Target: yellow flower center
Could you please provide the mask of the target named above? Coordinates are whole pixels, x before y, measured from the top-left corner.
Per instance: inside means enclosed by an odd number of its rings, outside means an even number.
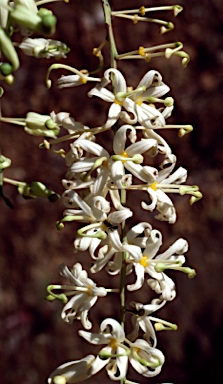
[[[141,97],[137,97],[139,98],[136,98],[135,103],[140,106],[142,105],[143,101]]]
[[[155,191],[158,189],[157,184],[159,183],[155,182],[151,184],[150,187],[152,189]]]
[[[82,84],[86,84],[87,83],[87,79],[81,76],[80,79],[80,80]]]
[[[121,156],[127,159],[129,158],[129,156],[127,152],[123,151],[121,154]],[[126,160],[122,160],[123,164],[125,161]]]
[[[114,103],[119,105],[122,106],[123,106],[123,102],[118,100],[115,98],[114,101]]]
[[[149,260],[147,256],[143,256],[139,262],[143,267],[147,267],[149,264]]]
[[[117,348],[118,341],[116,340],[118,339],[112,338],[109,344],[111,348],[115,349],[116,348]]]
[[[145,6],[141,6],[139,9],[139,13],[143,16],[145,16],[146,11],[145,10]]]
[[[87,288],[87,294],[90,296],[92,296],[92,287],[90,284]]]
[[[142,56],[143,58],[145,55],[145,48],[142,46],[140,46],[138,50],[138,54]]]
[[[108,167],[108,159],[103,161],[103,165],[104,167]]]

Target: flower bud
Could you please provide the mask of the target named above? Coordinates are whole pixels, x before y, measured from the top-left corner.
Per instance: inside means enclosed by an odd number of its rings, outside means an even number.
[[[9,167],[10,167],[11,163],[11,159],[4,157],[6,156],[0,155],[0,172],[1,172],[5,169]]]
[[[10,72],[9,66],[11,65],[12,66],[12,70],[14,70],[18,69],[19,65],[19,62],[17,54],[15,49],[11,41],[11,40],[3,29],[0,26],[0,50],[10,63],[11,64],[5,63],[1,65],[1,71],[2,69],[2,65],[7,64],[8,64],[8,69],[4,68],[7,73],[2,72],[4,76],[5,75],[9,75],[12,71]]]
[[[26,124],[24,128],[24,130],[28,133],[32,135],[41,136],[43,136],[55,138],[59,132],[60,130],[59,126],[55,123],[53,121],[48,115],[43,115],[33,112],[28,112],[26,116],[25,122]]]

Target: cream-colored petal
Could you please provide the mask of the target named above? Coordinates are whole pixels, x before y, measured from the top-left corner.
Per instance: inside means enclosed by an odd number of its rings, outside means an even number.
[[[122,154],[125,150],[126,143],[127,139],[127,131],[130,130],[130,133],[135,133],[135,128],[130,125],[126,124],[126,125],[121,126],[117,131],[114,137],[113,143],[113,147],[114,153],[119,155]]]
[[[95,361],[95,357],[93,355],[89,355],[84,358],[80,360],[73,361],[60,365],[57,369],[52,372],[48,379],[48,384],[53,384],[54,382],[53,380],[55,376],[63,376],[68,384],[71,384],[79,382],[85,380],[91,376],[90,370],[91,364]]]

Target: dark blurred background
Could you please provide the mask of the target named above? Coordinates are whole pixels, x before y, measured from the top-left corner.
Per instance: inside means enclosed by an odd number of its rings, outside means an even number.
[[[179,197],[172,196],[179,214],[176,224],[170,225],[156,221],[148,214],[140,212],[135,220],[151,221],[155,227],[162,230],[164,238],[163,251],[179,237],[185,237],[190,243],[186,264],[198,270],[196,278],[191,280],[179,273],[169,274],[176,281],[178,295],[176,299],[168,304],[156,315],[178,324],[178,332],[162,332],[158,334],[158,346],[166,356],[166,362],[160,375],[149,380],[132,373],[131,379],[143,383],[154,383],[171,382],[177,384],[215,382],[221,373],[223,334],[222,328],[223,314],[222,282],[223,260],[222,250],[223,184],[222,172],[223,158],[223,132],[221,127],[223,116],[223,5],[221,0],[189,0],[177,2],[185,9],[175,20],[171,12],[153,15],[175,22],[175,30],[163,36],[159,35],[159,26],[140,22],[134,26],[131,21],[114,20],[114,29],[119,53],[136,49],[139,45],[150,46],[175,41],[182,41],[185,49],[190,55],[191,61],[187,68],[183,69],[179,58],[173,56],[169,61],[162,58],[154,59],[148,64],[143,61],[122,61],[119,67],[127,79],[128,85],[135,86],[148,69],[157,69],[162,73],[164,81],[172,88],[170,94],[175,100],[175,110],[168,123],[192,124],[195,131],[179,140],[176,130],[164,134],[178,159],[177,165],[188,168],[188,184],[198,184],[205,197],[190,208],[187,196]],[[77,330],[81,328],[79,321],[70,326],[60,319],[61,303],[50,303],[45,300],[47,285],[51,283],[67,282],[58,275],[58,265],[63,262],[70,267],[77,261],[89,267],[91,262],[90,256],[74,255],[72,244],[75,234],[75,226],[69,223],[61,233],[55,227],[55,222],[62,216],[63,206],[61,201],[51,204],[43,200],[25,200],[17,194],[13,187],[5,186],[4,193],[14,204],[13,211],[0,200],[0,238],[0,377],[3,384],[38,384],[46,382],[48,374],[63,362],[78,359],[95,350],[76,335]],[[86,92],[92,88],[92,83],[82,87],[59,90],[56,86],[56,80],[64,71],[52,71],[53,86],[49,91],[44,86],[45,73],[54,60],[38,60],[20,55],[22,67],[15,73],[15,83],[10,87],[5,86],[5,93],[2,99],[2,115],[8,117],[23,117],[29,110],[45,114],[63,111],[70,112],[74,118],[92,127],[102,124],[105,120],[108,104],[98,99],[88,99]],[[56,37],[72,48],[66,60],[60,61],[81,69],[86,67],[90,70],[97,68],[98,63],[91,50],[100,44],[105,35],[100,1],[74,0],[68,4],[60,3],[49,5],[58,17]],[[29,136],[19,127],[1,124],[1,153],[12,159],[12,165],[4,176],[27,181],[40,180],[59,193],[63,192],[61,181],[66,171],[63,159],[38,147],[42,139]],[[97,333],[97,326],[105,316],[113,316],[114,303],[105,298],[100,300],[90,313],[90,318],[97,325],[92,329]],[[143,4],[138,0],[118,1],[112,0],[111,9],[136,8]],[[87,381],[94,384],[101,380],[106,383],[110,382],[103,372]],[[169,1],[153,1],[144,2],[144,6],[157,5],[168,5]],[[109,66],[108,50],[106,50],[105,69]],[[103,280],[96,274],[93,278],[102,285]],[[109,287],[111,278],[106,276],[106,283]]]

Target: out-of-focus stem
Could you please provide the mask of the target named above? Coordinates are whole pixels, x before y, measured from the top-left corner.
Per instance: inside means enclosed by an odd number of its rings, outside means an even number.
[[[102,4],[104,12],[105,18],[105,24],[107,32],[107,40],[109,41],[110,47],[111,62],[111,66],[112,68],[116,68],[116,57],[118,53],[117,52],[116,46],[113,33],[111,19],[111,10],[109,2],[109,0],[102,0]]]

